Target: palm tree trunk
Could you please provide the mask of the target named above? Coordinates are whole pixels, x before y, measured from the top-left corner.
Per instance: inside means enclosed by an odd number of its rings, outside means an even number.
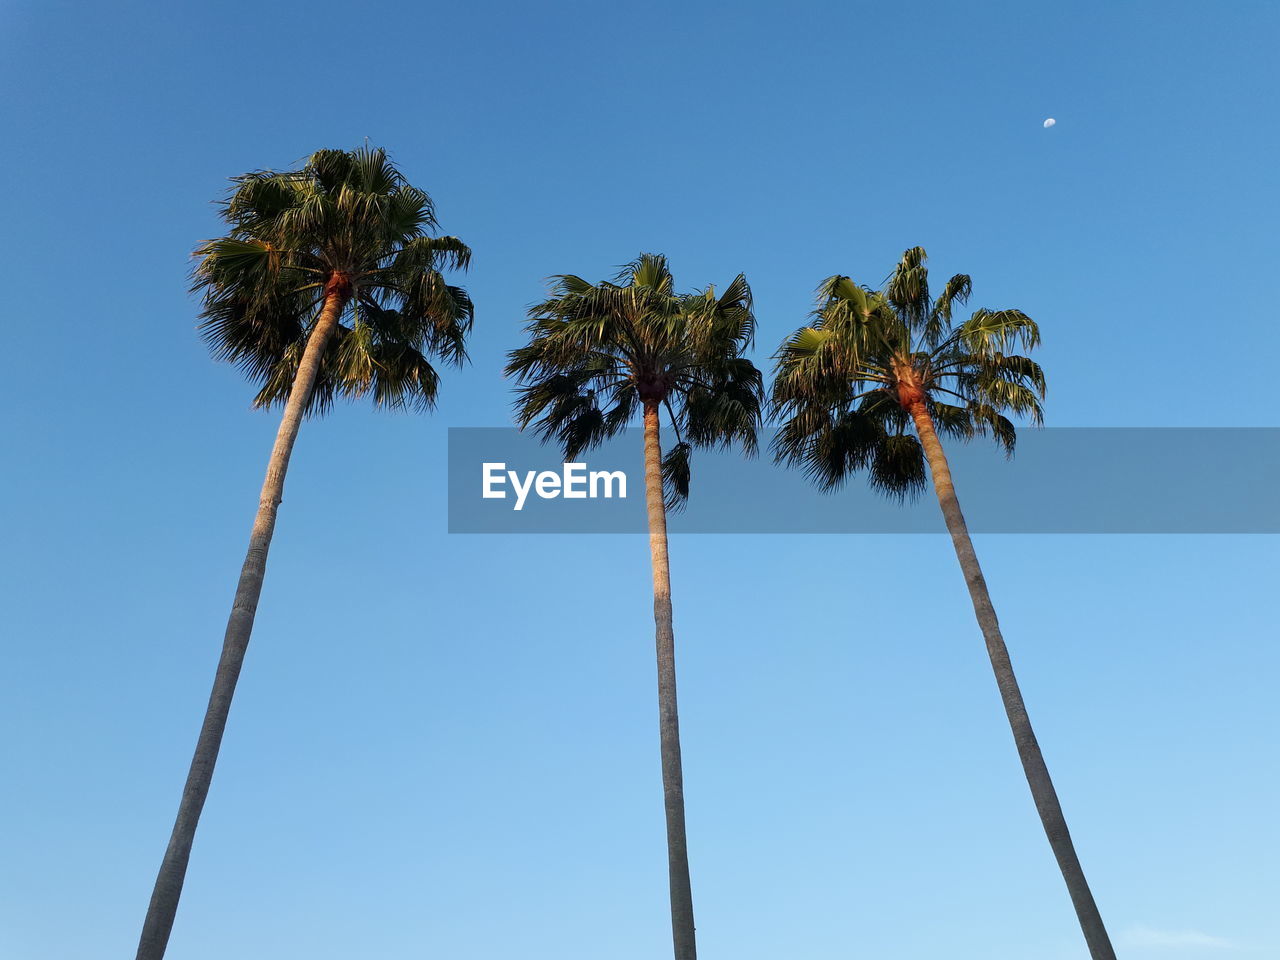
[[[675,960],[696,960],[696,945],[686,833],[675,668],[673,622],[665,504],[662,479],[658,400],[644,402],[645,479],[653,579],[662,773],[667,834],[671,914]]]
[[[322,311],[309,337],[288,397],[270,458],[251,535],[224,637],[223,649],[171,837],[156,880],[137,951],[136,960],[160,960],[164,956],[180,898],[197,825],[209,790],[235,688],[250,638],[265,573],[265,567],[289,461],[305,408],[312,394],[325,348],[335,331],[343,307],[350,294],[345,277],[329,283]]]
[[[1092,960],[1115,960],[1115,953],[1078,858],[1055,790],[1029,718],[978,560],[953,485],[946,457],[924,402],[911,404],[910,412],[930,467],[935,490],[965,578],[1028,783],[1043,826],[1071,896]]]

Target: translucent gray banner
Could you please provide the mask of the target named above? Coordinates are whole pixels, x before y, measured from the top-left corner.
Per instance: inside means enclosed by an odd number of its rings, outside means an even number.
[[[1048,428],[1020,431],[1017,454],[1008,460],[988,441],[951,442],[948,449],[955,485],[972,532],[996,533],[1280,533],[1280,428]],[[632,428],[567,467],[558,450],[512,428],[451,428],[448,443],[448,521],[450,533],[637,533],[647,531],[641,430]],[[915,501],[899,505],[870,490],[859,475],[836,493],[822,493],[797,470],[773,464],[765,433],[759,457],[748,459],[733,451],[695,451],[688,504],[668,519],[672,533],[936,533],[945,531],[931,487]]]

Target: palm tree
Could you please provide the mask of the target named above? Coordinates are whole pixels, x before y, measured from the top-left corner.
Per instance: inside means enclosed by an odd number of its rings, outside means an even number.
[[[925,461],[962,569],[1033,799],[1070,894],[1093,960],[1114,960],[1114,951],[1075,851],[1056,792],[1031,725],[978,560],[963,517],[939,434],[964,441],[976,435],[990,436],[1011,456],[1017,432],[1005,412],[1041,423],[1045,380],[1038,363],[1008,351],[1033,349],[1039,342],[1038,326],[1021,310],[978,310],[960,324],[953,321],[953,308],[968,301],[972,283],[967,275],[952,276],[936,299],[931,298],[923,248],[907,250],[881,293],[859,285],[846,276],[832,276],[820,286],[813,324],[797,331],[780,349],[772,398],[784,421],[773,446],[778,460],[800,465],[823,489],[835,489],[854,471],[865,470],[873,487],[898,499],[919,491],[925,483]]]
[[[137,952],[137,960],[158,960],[164,955],[180,897],[196,828],[211,782],[232,698],[251,634],[290,455],[304,414],[323,412],[338,397],[369,397],[379,406],[430,409],[438,391],[438,376],[428,357],[459,365],[465,358],[465,338],[472,322],[472,304],[463,289],[446,284],[441,268],[466,268],[471,252],[458,238],[432,236],[437,225],[430,197],[406,182],[381,149],[364,148],[352,151],[320,150],[295,172],[258,171],[238,178],[221,211],[229,232],[198,248],[193,290],[203,293],[202,332],[217,357],[237,363],[261,388],[254,402],[261,407],[283,404],[284,411],[269,462],[208,705],[170,839],[155,884]]]
[[[550,298],[530,309],[529,344],[511,352],[506,374],[518,378],[517,420],[521,428],[533,426],[540,438],[562,445],[567,462],[622,431],[639,407],[643,420],[645,483],[653,580],[662,774],[667,832],[672,928],[675,960],[695,960],[696,946],[686,838],[667,533],[667,509],[681,506],[688,494],[692,448],[739,445],[748,453],[754,452],[763,396],[762,375],[741,353],[752,343],[755,323],[748,281],[739,274],[718,297],[712,287],[693,294],[678,294],[666,258],[646,253],[624,268],[614,281],[594,284],[572,274],[554,277]],[[663,456],[660,439],[660,420],[665,410],[678,442]]]

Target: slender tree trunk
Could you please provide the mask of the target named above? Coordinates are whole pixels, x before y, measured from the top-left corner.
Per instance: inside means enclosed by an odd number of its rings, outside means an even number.
[[[911,405],[910,412],[929,463],[935,490],[965,578],[1028,783],[1043,826],[1071,896],[1092,960],[1115,960],[1115,953],[1074,847],[1061,806],[1031,724],[976,554],[953,485],[946,457],[925,404],[917,401]]]
[[[270,458],[247,551],[225,633],[222,653],[215,675],[212,691],[180,802],[175,824],[153,889],[136,956],[137,960],[160,960],[164,956],[180,898],[197,825],[211,782],[232,699],[252,631],[265,571],[265,567],[290,458],[303,414],[316,382],[322,356],[337,326],[339,317],[349,294],[349,283],[341,277],[327,285],[325,305],[309,337],[284,412]]]
[[[645,479],[653,578],[662,773],[667,834],[671,914],[675,960],[696,960],[696,943],[687,846],[677,699],[672,608],[665,504],[663,492],[659,427],[659,402],[644,401],[644,422]]]

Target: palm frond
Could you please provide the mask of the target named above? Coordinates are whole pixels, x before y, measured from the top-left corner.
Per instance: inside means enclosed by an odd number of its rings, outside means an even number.
[[[692,445],[687,442],[678,442],[664,455],[661,466],[665,505],[669,511],[682,509],[687,502],[690,486]]]
[[[1032,319],[1019,310],[993,310],[979,309],[956,330],[956,340],[971,353],[984,356],[1016,349],[1031,350],[1040,344],[1039,328]]]
[[[927,479],[924,454],[918,439],[911,434],[887,435],[877,443],[868,470],[868,480],[871,487],[886,496],[899,502],[916,497],[925,487]]]

